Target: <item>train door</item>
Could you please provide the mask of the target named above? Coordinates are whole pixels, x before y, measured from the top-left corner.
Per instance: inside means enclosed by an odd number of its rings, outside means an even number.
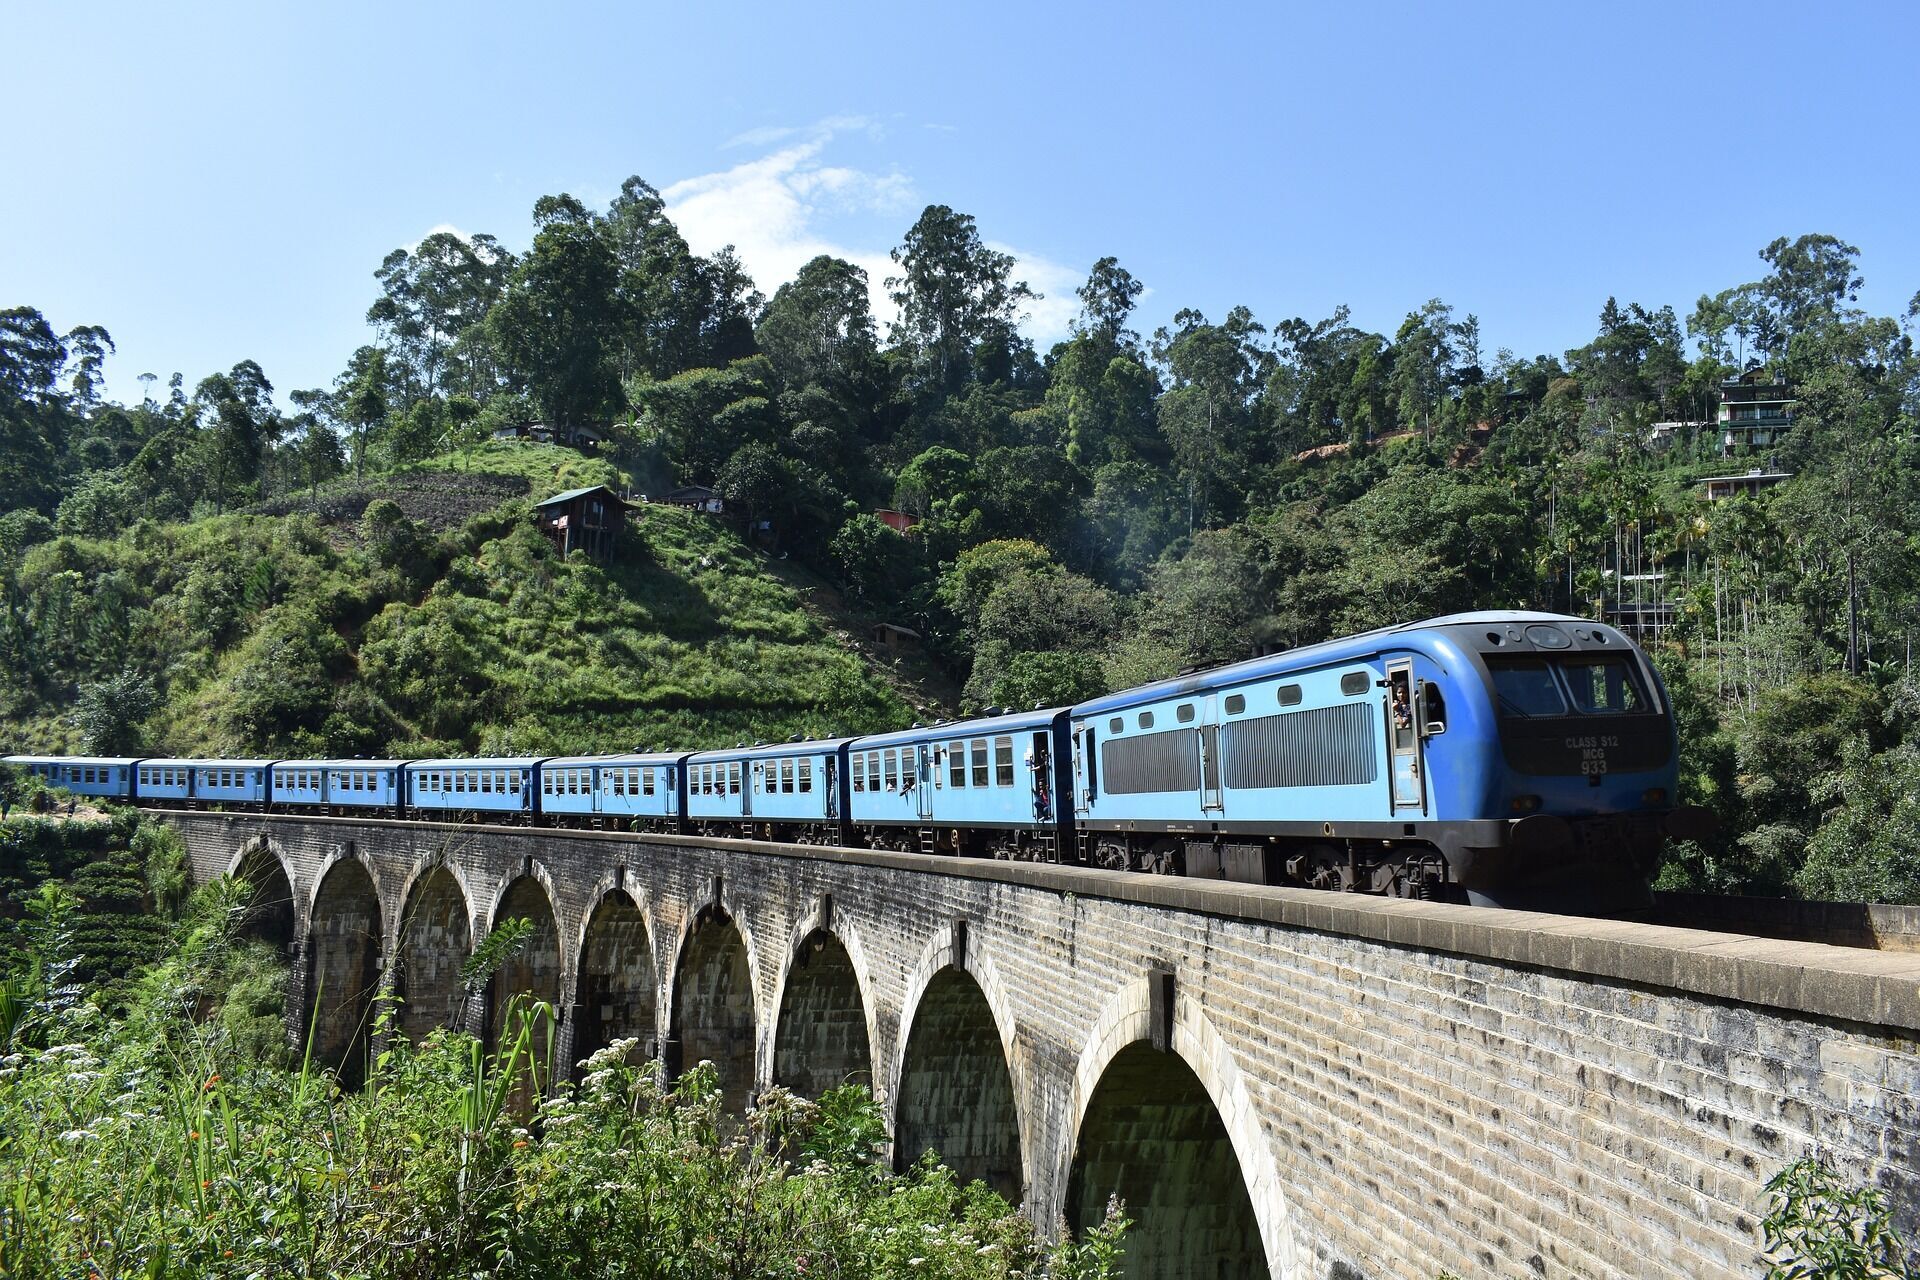
[[[600,814],[605,810],[604,789],[610,787],[613,775],[610,769],[594,766],[589,769],[589,777],[592,783],[592,809],[595,814]]]
[[[1399,660],[1388,665],[1386,709],[1390,757],[1391,801],[1396,816],[1406,810],[1425,811],[1425,791],[1420,754],[1420,737],[1416,722],[1417,708],[1410,660]]]
[[[922,822],[930,821],[933,815],[933,796],[931,782],[930,745],[923,742],[915,746],[916,769],[914,788],[917,798],[917,813]]]
[[[1198,730],[1202,808],[1204,812],[1217,817],[1223,812],[1223,798],[1219,727],[1213,698],[1209,696],[1200,706],[1204,722]]]
[[[743,817],[751,817],[753,813],[753,794],[760,781],[768,777],[768,760],[750,760],[742,762],[737,766],[742,770],[741,783],[739,788],[740,812]]]
[[[1095,732],[1091,723],[1077,727],[1072,734],[1072,759],[1074,785],[1073,808],[1077,815],[1084,816],[1089,813],[1094,789],[1094,764],[1093,757]]]

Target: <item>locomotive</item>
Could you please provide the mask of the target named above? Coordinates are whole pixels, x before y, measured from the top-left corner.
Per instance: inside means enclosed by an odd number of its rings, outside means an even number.
[[[1699,837],[1711,827],[1705,810],[1676,804],[1677,742],[1667,690],[1642,650],[1606,624],[1548,613],[1487,610],[1387,628],[1192,673],[1065,707],[989,715],[861,737],[608,756],[424,760],[207,760],[9,756],[6,760],[74,793],[149,805],[660,831],[1023,860],[1504,906],[1606,912],[1642,907],[1665,838]]]

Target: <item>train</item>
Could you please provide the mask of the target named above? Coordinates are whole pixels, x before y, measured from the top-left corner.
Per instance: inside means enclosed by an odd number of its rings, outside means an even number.
[[[698,750],[568,757],[341,760],[6,757],[6,761],[74,794],[151,806],[648,831],[1016,860],[1531,909],[1617,911],[1642,906],[1665,841],[1706,835],[1711,816],[1676,799],[1678,746],[1671,704],[1658,672],[1640,648],[1611,625],[1552,613],[1482,610],[1394,626],[1206,669],[1064,707],[1003,711],[880,734]]]

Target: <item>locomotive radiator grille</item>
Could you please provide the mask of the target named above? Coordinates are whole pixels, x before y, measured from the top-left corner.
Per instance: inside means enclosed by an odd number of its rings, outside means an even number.
[[[1225,728],[1226,785],[1238,789],[1359,785],[1374,783],[1377,776],[1372,707],[1364,702],[1228,722]]]
[[[1116,794],[1130,794],[1197,790],[1199,785],[1199,764],[1196,734],[1191,730],[1175,730],[1107,741],[1100,748],[1104,790]]]

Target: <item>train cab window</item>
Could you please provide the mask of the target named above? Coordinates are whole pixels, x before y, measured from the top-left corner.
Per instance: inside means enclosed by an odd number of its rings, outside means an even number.
[[[1497,703],[1502,714],[1526,718],[1565,715],[1567,711],[1564,699],[1547,663],[1535,658],[1488,660]]]
[[[1244,695],[1234,694],[1226,696],[1224,703],[1226,714],[1239,714],[1244,712],[1246,708],[1246,700]]]
[[[990,786],[987,739],[971,739],[972,786],[979,788]]]
[[[1277,699],[1280,706],[1295,706],[1300,704],[1303,696],[1301,686],[1297,684],[1280,685],[1277,691]]]
[[[1013,745],[1011,737],[999,737],[994,740],[995,777],[995,785],[1001,787],[1012,787],[1014,783]]]
[[[1647,703],[1625,656],[1609,656],[1592,658],[1562,658],[1555,661],[1575,708],[1583,714],[1606,715],[1645,711]]]
[[[1176,717],[1178,722],[1184,724],[1193,722],[1195,718],[1195,710],[1192,704],[1182,704],[1176,707]]]
[[[813,789],[813,771],[811,759],[804,759],[799,762],[797,773],[798,790],[802,793],[810,793]]]
[[[1152,728],[1155,722],[1155,717],[1153,712],[1149,711],[1144,711],[1139,714],[1138,719],[1139,728],[1143,730]]]
[[[967,784],[967,769],[965,745],[964,741],[952,741],[947,744],[947,769],[949,784],[956,789],[964,789]]]

